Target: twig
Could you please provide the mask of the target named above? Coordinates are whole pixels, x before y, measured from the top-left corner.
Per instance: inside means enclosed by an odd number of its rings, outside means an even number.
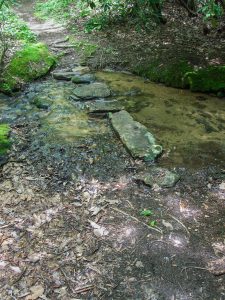
[[[86,292],[94,288],[94,286],[92,285],[88,285],[81,288],[78,288],[74,290],[74,293],[78,293],[77,294]]]
[[[66,284],[69,290],[73,293],[74,293],[74,291],[70,284],[67,276],[64,271],[60,266],[59,269],[63,275],[65,279]]]
[[[2,229],[12,226],[14,224],[9,223],[11,224],[4,225],[0,227],[0,229]]]
[[[17,283],[22,279],[25,274],[27,270],[27,267],[26,267],[19,276],[19,277],[14,280],[11,284],[11,285],[15,285]]]
[[[128,217],[129,217],[135,221],[139,223],[140,223],[146,227],[162,234],[163,233],[161,229],[156,228],[152,227],[141,221],[135,217],[124,212],[116,208],[111,208],[114,210]]]
[[[189,236],[190,236],[190,233],[187,228],[180,220],[169,214],[169,216],[180,224],[186,231]]]
[[[206,268],[194,266],[185,266],[187,267],[183,267],[181,271],[182,272],[187,269],[189,268],[193,269],[206,270],[208,271],[208,269]]]

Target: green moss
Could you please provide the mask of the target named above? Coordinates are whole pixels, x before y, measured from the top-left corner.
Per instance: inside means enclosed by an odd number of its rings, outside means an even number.
[[[168,65],[162,64],[161,65],[159,61],[157,61],[144,68],[140,67],[139,67],[134,71],[139,75],[144,76],[155,82],[158,82],[166,84],[168,86],[170,86],[178,88],[182,88],[184,87],[184,83],[183,79],[186,73],[192,71],[193,67],[185,61],[180,61],[175,63],[169,64]]]
[[[0,124],[0,154],[1,156],[5,154],[6,154],[7,151],[10,147],[9,134],[10,129],[8,124]]]
[[[49,53],[48,49],[45,45],[41,43],[35,44],[28,44],[21,50],[16,53],[6,68],[3,73],[2,79],[0,83],[0,91],[5,92],[9,92],[19,88],[22,84],[45,75],[55,63],[55,57]]]
[[[155,82],[165,83],[168,86],[179,88],[189,88],[195,92],[211,92],[216,93],[223,96],[225,91],[225,66],[213,66],[199,69],[194,72],[194,67],[185,61],[182,61],[170,64],[161,64],[157,61],[145,67],[139,66],[133,71],[137,74],[145,77]]]
[[[211,66],[213,67],[203,68],[193,72],[190,72],[186,73],[185,78],[186,83],[190,86],[191,91],[212,92],[216,93],[220,93],[225,91],[225,66]]]
[[[73,37],[70,37],[69,39],[71,44],[75,46],[73,47],[78,51],[79,51],[83,58],[89,58],[93,55],[94,55],[98,48],[99,47],[95,44],[90,43],[82,40],[77,40]]]

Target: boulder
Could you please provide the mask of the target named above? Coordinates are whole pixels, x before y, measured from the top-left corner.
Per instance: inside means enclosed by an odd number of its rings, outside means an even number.
[[[180,178],[180,176],[174,172],[169,171],[168,169],[157,167],[150,167],[148,170],[141,173],[136,176],[135,175],[135,179],[139,180],[143,182],[147,185],[151,187],[156,184],[157,185],[160,187],[170,188],[171,187],[175,186],[175,185],[178,181]]]
[[[154,137],[148,130],[145,126],[135,121],[129,113],[123,110],[117,113],[111,114],[110,115],[111,122],[114,129],[118,134],[123,143],[129,151],[134,158],[140,158],[146,161],[154,161],[155,158],[161,154],[162,150],[162,146],[157,144]]]
[[[23,84],[29,82],[42,76],[48,73],[55,63],[56,59],[49,51],[46,45],[40,43],[35,44],[30,44],[26,45],[20,50],[15,53],[11,60],[7,65],[3,72],[2,76],[3,80],[1,80],[0,85],[0,91],[6,93],[11,93],[12,91],[20,89]]]
[[[104,83],[94,83],[87,85],[83,85],[76,88],[75,89],[73,92],[74,95],[79,98],[82,99],[86,100],[98,98],[105,98],[110,96],[111,92],[107,85]]]

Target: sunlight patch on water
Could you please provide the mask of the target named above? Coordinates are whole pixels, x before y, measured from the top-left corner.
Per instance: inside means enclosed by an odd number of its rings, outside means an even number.
[[[52,131],[55,139],[58,137],[63,140],[68,142],[72,142],[78,138],[90,136],[96,134],[102,134],[108,131],[103,120],[90,120],[87,114],[77,108],[69,98],[72,91],[75,87],[74,84],[64,83],[64,85],[60,85],[53,82],[49,85],[43,86],[43,89],[41,93],[39,93],[38,98],[42,103],[48,103],[50,107],[48,113],[46,113],[44,117],[42,122],[44,130],[48,131]]]

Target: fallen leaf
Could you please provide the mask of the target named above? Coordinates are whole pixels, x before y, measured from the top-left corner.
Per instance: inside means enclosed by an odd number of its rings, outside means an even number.
[[[162,224],[167,228],[170,230],[173,230],[174,229],[171,223],[168,222],[164,220],[162,220]]]
[[[34,286],[30,288],[30,290],[32,293],[32,294],[27,296],[25,299],[26,300],[35,300],[42,296],[44,292],[44,288],[40,285],[36,285],[38,286]]]

